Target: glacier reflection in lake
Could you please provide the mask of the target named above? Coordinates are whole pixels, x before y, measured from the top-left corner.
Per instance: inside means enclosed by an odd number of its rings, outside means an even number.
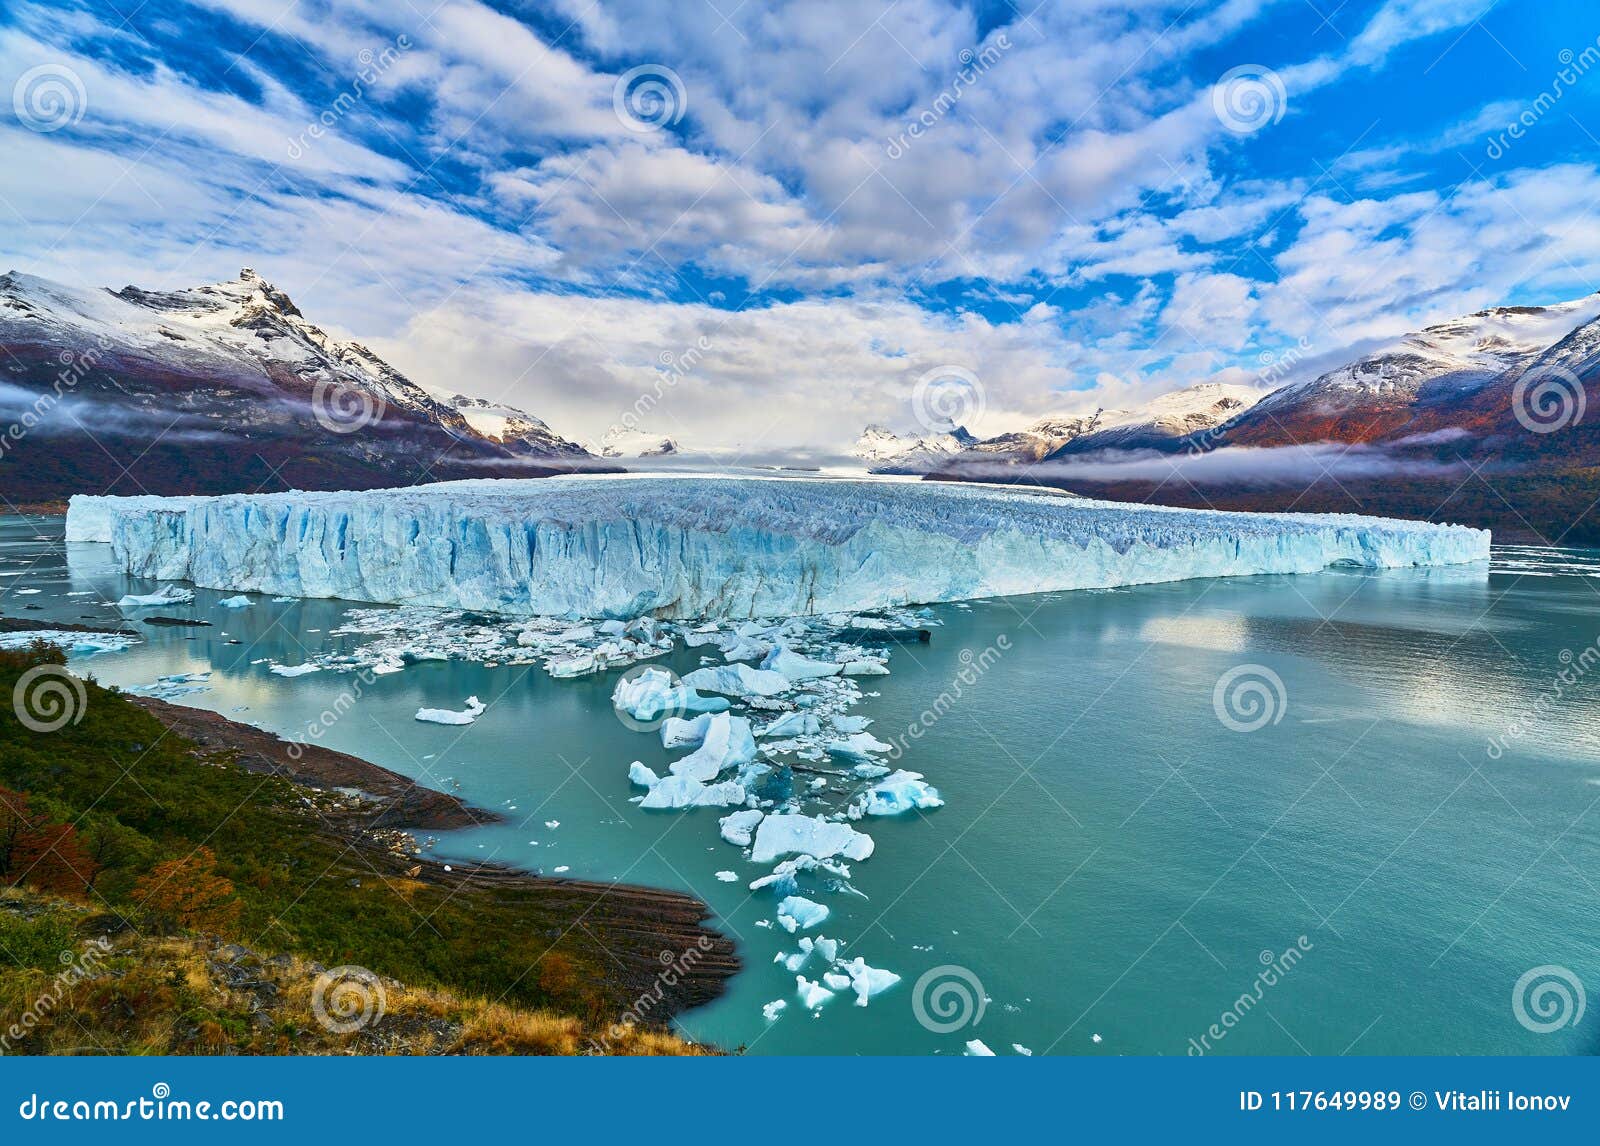
[[[774,897],[745,887],[764,871],[716,836],[717,809],[652,814],[630,805],[629,761],[663,770],[671,754],[615,719],[609,699],[615,675],[557,682],[536,669],[430,662],[378,677],[320,739],[504,812],[509,823],[441,837],[438,853],[689,890],[705,899],[740,945],[747,967],[720,1002],[683,1018],[689,1035],[757,1053],[958,1053],[973,1038],[997,1051],[1076,1054],[1569,1053],[1600,1050],[1595,1019],[1539,1034],[1538,1012],[1513,1007],[1513,989],[1528,970],[1555,965],[1596,990],[1600,965],[1594,918],[1600,874],[1600,682],[1593,649],[1600,627],[1600,563],[1592,553],[1521,549],[1500,554],[1496,566],[1200,581],[939,607],[933,643],[894,651],[892,676],[872,678],[859,708],[883,741],[921,727],[902,761],[942,790],[947,807],[863,824],[878,842],[872,859],[853,864],[856,895],[816,891],[833,913],[819,930],[902,981],[861,1009],[844,990],[814,1017],[796,999],[794,975],[771,961],[796,941],[773,926]],[[324,600],[221,608],[228,594],[200,591],[193,611],[213,628],[142,628],[143,645],[74,662],[106,684],[143,687],[159,677],[210,671],[205,690],[178,698],[298,738],[351,680],[328,671],[287,679],[266,670],[356,640],[329,635],[352,605]],[[0,588],[6,615],[116,621],[115,599],[159,587],[114,573],[101,546],[63,546],[59,518],[0,522]],[[457,728],[416,722],[418,707],[460,708],[474,694],[490,706],[477,723]],[[664,663],[682,673],[697,667],[701,650],[680,650]],[[789,1006],[770,1023],[761,1007],[778,998]],[[981,983],[981,1019],[962,995]],[[966,668],[959,700],[939,702]]]

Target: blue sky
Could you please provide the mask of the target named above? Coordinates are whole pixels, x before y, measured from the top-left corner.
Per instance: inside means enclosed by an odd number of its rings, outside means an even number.
[[[953,368],[978,379],[983,401],[966,412],[978,431],[1001,432],[1044,414],[1125,405],[1198,381],[1252,384],[1286,351],[1304,374],[1434,320],[1500,303],[1548,302],[1600,290],[1600,13],[1577,0],[1239,0],[956,4],[935,0],[476,3],[472,0],[223,0],[93,3],[54,0],[0,11],[0,75],[14,98],[0,125],[0,263],[80,285],[192,286],[254,265],[317,321],[367,342],[423,384],[512,401],[574,436],[595,436],[648,398],[650,427],[695,444],[744,449],[843,444],[869,420],[915,429],[917,380]]]

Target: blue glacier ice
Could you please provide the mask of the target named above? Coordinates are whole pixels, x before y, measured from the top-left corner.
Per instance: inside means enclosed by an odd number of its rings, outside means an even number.
[[[621,618],[770,617],[849,612],[904,604],[1232,575],[1309,572],[1340,565],[1372,568],[1486,561],[1490,534],[1466,527],[1341,515],[1228,513],[1111,503],[1009,488],[944,483],[623,475],[468,481],[364,492],[293,492],[196,498],[73,498],[68,512],[69,535],[109,537],[115,561],[130,573],[232,591],[426,605],[527,615]]]

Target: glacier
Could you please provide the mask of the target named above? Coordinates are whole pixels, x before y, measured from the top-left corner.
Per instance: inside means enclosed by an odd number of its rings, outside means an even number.
[[[860,611],[910,604],[1234,575],[1307,573],[1335,566],[1378,568],[1477,562],[1488,559],[1489,532],[1458,526],[1344,515],[1220,512],[1101,502],[1061,494],[973,484],[670,475],[610,475],[531,479],[484,479],[363,492],[295,492],[191,498],[74,497],[69,504],[68,537],[109,540],[114,561],[130,574],[231,591],[443,607],[518,615],[602,618],[762,618]]]

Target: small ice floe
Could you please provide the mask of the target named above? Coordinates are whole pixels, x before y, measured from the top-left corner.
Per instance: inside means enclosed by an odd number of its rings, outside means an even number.
[[[788,1005],[786,1000],[779,999],[766,1003],[762,1009],[763,1018],[769,1023],[777,1020]]]
[[[870,999],[892,987],[900,981],[900,976],[894,972],[868,966],[860,956],[843,965],[842,969],[849,977],[849,982],[857,995],[856,1006],[867,1006]]]
[[[748,797],[745,787],[736,781],[708,784],[689,776],[672,775],[662,778],[652,786],[647,794],[638,800],[640,808],[656,810],[679,809],[694,807],[732,807],[744,804]]]
[[[544,821],[544,825],[547,829],[552,830],[558,829],[561,825],[559,820]]]
[[[891,752],[892,748],[890,744],[881,741],[868,732],[862,731],[843,739],[830,742],[826,745],[826,751],[831,755],[848,760],[872,762],[875,754]]]
[[[562,865],[554,868],[553,871],[557,874],[561,874],[570,871],[570,866],[566,865]]]
[[[872,722],[871,718],[855,715],[837,714],[830,719],[835,730],[842,736],[847,736],[863,732]]]
[[[222,607],[230,609],[241,609],[251,607],[254,603],[246,596],[241,594],[221,600],[216,603]]]
[[[721,818],[719,822],[719,833],[726,842],[741,847],[750,846],[753,833],[765,815],[762,811],[750,809],[735,812]]]
[[[486,706],[474,695],[467,699],[465,709],[460,711],[432,708],[420,708],[415,715],[415,720],[446,725],[470,725],[486,710]]]
[[[736,872],[728,870],[723,870],[715,873],[715,878],[720,881],[726,883],[737,882],[739,877]]]
[[[271,665],[269,671],[277,675],[292,678],[321,671],[321,666],[309,662],[293,666],[278,664]]]
[[[778,673],[792,682],[798,682],[840,675],[842,668],[841,664],[811,659],[781,646],[777,646],[761,662],[761,669]]]
[[[1014,1052],[1022,1056],[1031,1057],[1034,1052],[1029,1048],[1019,1043],[1010,1044]]]
[[[887,816],[900,814],[915,809],[941,808],[944,802],[938,790],[924,782],[921,773],[899,770],[872,785],[851,808],[851,815]]]
[[[160,699],[172,699],[209,690],[210,670],[192,673],[163,676],[148,685],[137,687],[130,690],[138,694]]]
[[[814,1010],[821,1007],[834,997],[834,992],[819,983],[809,980],[803,976],[796,975],[797,992],[802,1007],[808,1010]]]
[[[791,895],[779,902],[778,909],[777,922],[787,931],[791,933],[818,925],[828,918],[830,910],[827,906],[798,895]]]
[[[270,603],[294,603],[300,599],[292,596],[285,596],[281,595],[270,598]]]
[[[768,815],[761,821],[755,834],[751,859],[758,863],[769,863],[785,855],[802,854],[820,859],[841,856],[854,860],[865,860],[873,853],[874,842],[871,837],[844,824],[827,821],[820,816],[814,818],[793,814]]]
[[[975,1057],[994,1057],[995,1053],[980,1039],[972,1039],[965,1044],[965,1055]]]
[[[1098,1044],[1103,1041],[1102,1036],[1098,1033],[1093,1033],[1091,1039],[1094,1044]]]
[[[722,712],[728,710],[729,702],[722,697],[700,697],[693,687],[680,684],[670,672],[654,667],[646,667],[642,672],[619,679],[612,696],[613,707],[637,720],[648,723],[676,714]]]
[[[801,872],[823,871],[847,880],[851,873],[847,866],[817,859],[809,855],[797,855],[776,865],[770,874],[753,880],[748,886],[751,891],[758,891],[770,887],[779,895],[797,894],[798,889],[797,875]]]
[[[12,590],[12,595],[18,596],[27,595],[35,595],[40,594],[42,590],[35,588],[21,588]]]
[[[118,602],[118,607],[125,610],[135,610],[152,607],[188,604],[193,602],[195,594],[192,590],[173,585],[167,585],[156,593],[145,595],[124,595]]]
[[[776,696],[792,688],[792,682],[780,673],[759,669],[740,663],[698,669],[686,675],[681,681],[686,688],[732,696]]]
[[[124,651],[139,641],[137,637],[124,634],[42,629],[4,633],[0,633],[0,651],[26,648],[38,641],[53,645],[71,655],[85,656],[97,653]]]
[[[784,714],[767,726],[760,734],[763,738],[774,739],[785,739],[816,735],[821,732],[821,722],[815,714],[797,711]]]

